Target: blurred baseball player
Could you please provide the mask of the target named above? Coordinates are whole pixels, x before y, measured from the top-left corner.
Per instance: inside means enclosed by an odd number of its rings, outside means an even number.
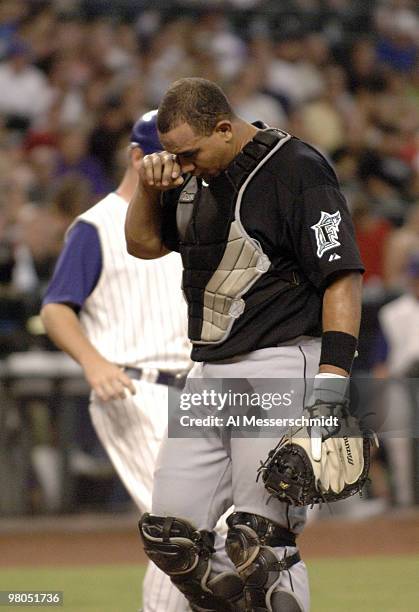
[[[192,359],[197,362],[188,377],[185,392],[198,393],[205,379],[248,379],[285,378],[302,380],[298,387],[305,391],[306,379],[314,378],[315,403],[329,391],[330,380],[337,383],[336,404],[341,401],[356,349],[360,318],[362,268],[349,214],[332,168],[316,150],[290,135],[261,123],[250,124],[235,115],[226,97],[216,84],[202,79],[182,79],[171,86],[160,103],[157,125],[165,151],[145,156],[140,166],[138,190],[128,209],[126,225],[127,244],[131,253],[147,260],[180,250],[184,267],[183,288],[189,307],[189,336],[193,344]],[[255,472],[272,447],[272,438],[231,437],[229,430],[215,425],[211,434],[189,439],[170,437],[163,442],[156,469],[153,494],[153,514],[145,514],[139,522],[146,553],[168,574],[197,611],[307,612],[309,608],[308,576],[295,542],[305,523],[305,509],[270,497]],[[229,562],[214,550],[214,524],[231,503],[236,509],[228,518],[227,550]],[[339,458],[333,457],[333,466],[322,452],[324,440],[316,438],[315,445],[323,467],[329,467],[332,483],[344,481]],[[303,391],[295,400],[301,410],[306,405]]]
[[[128,167],[118,188],[75,220],[67,233],[67,239],[44,299],[41,314],[46,330],[53,341],[80,364],[91,387],[90,414],[97,433],[117,471],[139,509],[143,512],[151,508],[152,479],[156,455],[167,426],[167,387],[178,383],[177,374],[188,369],[190,348],[186,333],[186,314],[184,301],[180,291],[181,277],[181,260],[176,254],[159,261],[142,262],[127,253],[124,232],[124,221],[129,201],[135,190],[138,179],[137,170],[144,155],[161,150],[156,129],[156,111],[150,111],[137,121],[132,131]],[[177,612],[189,609],[186,601],[164,573],[150,563],[144,582],[143,595],[144,612]]]

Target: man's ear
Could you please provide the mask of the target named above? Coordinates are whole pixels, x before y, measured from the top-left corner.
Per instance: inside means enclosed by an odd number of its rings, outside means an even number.
[[[223,119],[218,122],[215,127],[215,133],[217,133],[226,143],[231,141],[233,135],[232,132],[232,122],[226,119]]]

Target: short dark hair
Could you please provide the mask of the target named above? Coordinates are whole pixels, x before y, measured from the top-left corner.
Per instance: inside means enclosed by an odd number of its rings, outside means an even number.
[[[235,116],[231,106],[225,94],[216,83],[202,78],[184,78],[174,82],[167,91],[162,100],[158,110],[157,127],[160,133],[166,133],[175,127],[185,122],[198,134],[207,136],[212,133],[218,121],[225,119],[232,120]]]

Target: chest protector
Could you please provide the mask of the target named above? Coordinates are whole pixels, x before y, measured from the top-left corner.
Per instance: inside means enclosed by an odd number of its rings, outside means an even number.
[[[249,236],[241,222],[240,209],[244,194],[249,184],[267,161],[290,139],[290,135],[275,129],[259,130],[253,140],[247,144],[226,170],[207,184],[199,178],[189,177],[179,197],[176,216],[180,248],[184,268],[182,286],[188,304],[189,338],[195,344],[220,344],[228,338],[235,320],[241,316],[246,306],[246,294],[262,275],[271,270],[271,261],[263,251],[258,241]]]

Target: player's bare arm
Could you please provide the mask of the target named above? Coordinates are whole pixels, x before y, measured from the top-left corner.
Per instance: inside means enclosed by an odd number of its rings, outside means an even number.
[[[102,401],[107,401],[125,398],[126,390],[135,395],[135,388],[132,381],[119,366],[110,362],[99,353],[86,337],[80,324],[77,316],[71,308],[65,304],[49,303],[42,308],[41,315],[43,323],[48,334],[57,346],[76,360],[82,366],[87,382]]]
[[[175,156],[163,150],[162,152],[144,156],[138,167],[138,186],[128,208],[125,226],[125,233],[128,252],[133,256],[144,259],[153,259],[166,255],[169,251],[162,242],[161,235],[161,215],[160,198],[161,192],[175,188],[182,184],[181,167]]]
[[[339,421],[335,429],[314,427],[304,430],[291,431],[269,457],[262,476],[268,491],[280,499],[286,499],[288,494],[284,491],[293,484],[288,478],[290,466],[295,464],[295,456],[304,457],[308,462],[306,467],[298,467],[300,483],[293,491],[289,501],[298,505],[307,505],[321,501],[334,501],[348,497],[362,490],[368,475],[371,441],[364,433],[357,418],[348,410],[347,395],[347,380],[349,376],[358,338],[361,314],[362,276],[357,272],[344,272],[326,289],[323,300],[323,326],[321,363],[319,373],[314,379],[313,390],[306,409],[307,414],[333,414]]]
[[[332,283],[326,289],[323,300],[323,332],[333,331],[345,333],[357,338],[359,333],[361,314],[362,290],[362,275],[358,272],[349,272],[341,275]],[[345,376],[350,375],[347,371],[334,365],[322,364],[319,370],[320,373],[328,372]]]

